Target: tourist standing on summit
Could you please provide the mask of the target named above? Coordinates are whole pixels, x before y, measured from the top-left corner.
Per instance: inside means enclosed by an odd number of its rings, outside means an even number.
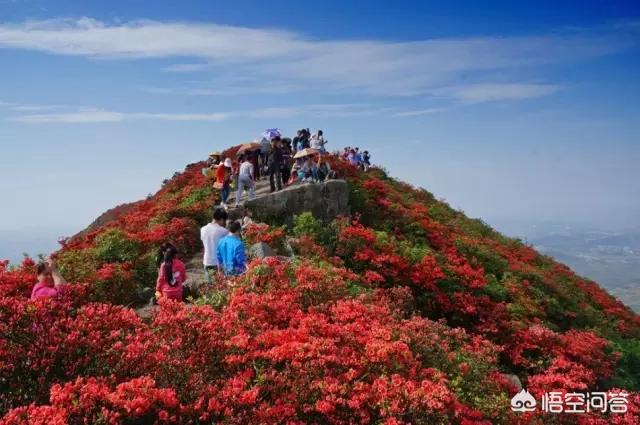
[[[326,147],[325,147],[328,142],[324,140],[323,132],[322,130],[318,130],[317,132],[317,136],[319,148],[320,152],[324,154],[325,152],[326,154]]]
[[[255,184],[253,174],[254,176],[254,166],[247,155],[244,155],[241,160],[241,164],[239,170],[237,190],[236,195],[235,205],[237,208],[240,204],[244,190],[248,189],[249,193],[248,195],[248,199],[251,200],[255,198]]]
[[[371,158],[370,154],[366,149],[363,153],[362,157],[363,159],[364,169],[365,173],[369,169],[371,165],[370,158]]]
[[[272,142],[272,147],[269,156],[269,170],[270,190],[272,193],[278,190],[278,191],[282,189],[282,179],[281,170],[283,162],[283,152],[280,141],[280,138],[274,138]]]
[[[292,143],[292,147],[293,153],[295,153],[300,150],[302,149],[302,130],[298,130],[296,136],[293,138]]]
[[[320,142],[317,134],[314,133],[311,137],[310,143],[310,147],[319,151],[320,151]]]
[[[201,228],[201,238],[204,248],[203,266],[204,268],[206,283],[211,284],[212,282],[211,273],[218,270],[217,247],[219,241],[229,233],[225,226],[228,216],[227,212],[222,209],[215,209],[213,216],[213,221],[205,226]]]
[[[267,169],[268,159],[269,153],[271,149],[271,143],[266,137],[262,137],[260,144],[260,176],[266,175],[265,170]]]

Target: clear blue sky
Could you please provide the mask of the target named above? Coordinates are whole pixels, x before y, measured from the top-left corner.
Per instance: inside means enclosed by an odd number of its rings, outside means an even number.
[[[0,230],[21,234],[74,231],[84,227],[101,212],[117,204],[138,199],[157,189],[161,181],[188,163],[205,158],[208,151],[255,138],[266,127],[280,127],[290,134],[299,127],[322,128],[333,148],[354,144],[372,151],[374,161],[386,167],[393,175],[424,187],[471,215],[498,224],[504,220],[552,220],[614,228],[638,225],[640,211],[640,4],[636,1],[532,1],[528,2],[376,1],[214,1],[72,1],[0,0],[0,191],[4,197],[0,215]]]

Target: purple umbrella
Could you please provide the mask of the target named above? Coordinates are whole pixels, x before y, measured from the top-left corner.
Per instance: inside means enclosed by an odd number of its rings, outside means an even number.
[[[282,137],[282,134],[280,129],[276,128],[271,128],[266,130],[263,134],[263,137],[269,140],[271,140],[277,137]]]

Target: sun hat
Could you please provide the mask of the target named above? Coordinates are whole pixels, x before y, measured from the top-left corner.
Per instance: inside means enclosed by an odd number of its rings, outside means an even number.
[[[232,167],[232,160],[230,158],[226,158],[224,162],[224,166],[229,168]]]

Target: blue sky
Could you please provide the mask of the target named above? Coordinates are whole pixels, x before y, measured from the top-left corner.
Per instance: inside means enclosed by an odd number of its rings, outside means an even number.
[[[0,230],[30,240],[34,234],[65,234],[81,229],[106,208],[155,192],[162,180],[212,150],[255,138],[264,128],[277,126],[292,134],[298,127],[322,128],[332,148],[353,144],[371,150],[374,160],[396,176],[424,187],[464,211],[500,227],[500,222],[550,220],[612,228],[637,226],[640,215],[640,6],[634,1],[437,2],[429,1],[378,2],[228,1],[187,1],[173,2],[113,1],[105,2],[0,0],[0,191],[5,199],[0,214]]]

